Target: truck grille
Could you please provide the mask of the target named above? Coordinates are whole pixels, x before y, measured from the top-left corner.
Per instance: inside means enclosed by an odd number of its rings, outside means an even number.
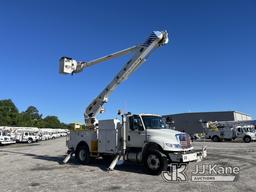
[[[180,142],[181,148],[186,149],[186,148],[190,148],[192,145],[191,144],[191,140],[189,135],[187,134],[177,134],[176,136],[177,138]]]

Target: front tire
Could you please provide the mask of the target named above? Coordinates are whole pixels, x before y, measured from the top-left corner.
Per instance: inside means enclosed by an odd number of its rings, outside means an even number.
[[[28,144],[31,144],[33,141],[30,137],[28,140]]]
[[[244,142],[246,143],[250,143],[251,141],[251,137],[249,136],[245,136],[243,139]]]
[[[78,147],[76,151],[76,155],[75,153],[76,158],[79,162],[80,163],[86,165],[90,163],[90,153],[88,147],[85,145],[82,145],[78,146]]]
[[[150,150],[152,151],[148,151],[143,159],[143,161],[144,167],[147,172],[152,175],[158,175],[162,173],[160,172],[167,170],[168,163],[167,162],[167,157],[159,151],[157,150]]]

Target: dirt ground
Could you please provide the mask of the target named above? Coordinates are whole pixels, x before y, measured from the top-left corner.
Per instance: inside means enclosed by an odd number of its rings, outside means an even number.
[[[117,166],[116,170],[111,172],[107,172],[108,164],[99,159],[88,166],[79,165],[74,158],[67,164],[62,164],[66,150],[65,142],[65,138],[60,138],[55,140],[45,141],[33,144],[18,144],[6,146],[0,146],[0,178],[1,184],[0,191],[6,192],[23,191],[63,191],[87,191],[158,191],[214,191],[233,191],[231,192],[240,191],[256,191],[255,177],[256,173],[256,151],[255,153],[256,142],[252,143],[234,143],[228,142],[218,143],[206,142],[208,149],[208,158],[198,164],[212,164],[236,166],[240,166],[240,172],[236,182],[194,182],[190,181],[182,182],[165,182],[161,176],[152,176],[144,173],[142,166],[129,163]],[[188,173],[195,167],[196,163],[190,163],[188,166]],[[204,142],[194,142],[195,148],[200,148]]]

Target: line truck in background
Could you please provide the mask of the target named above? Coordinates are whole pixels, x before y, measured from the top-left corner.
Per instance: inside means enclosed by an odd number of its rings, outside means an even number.
[[[124,113],[120,111],[118,113],[121,117],[121,121],[117,119],[101,120],[97,120],[96,116],[104,111],[103,105],[107,102],[110,95],[117,87],[120,84],[125,80],[145,61],[154,50],[168,43],[168,33],[165,31],[154,31],[147,40],[143,43],[97,59],[88,62],[82,61],[77,61],[69,57],[62,57],[60,60],[60,73],[65,74],[72,74],[81,72],[86,68],[98,63],[112,59],[132,52],[133,56],[125,65],[121,70],[99,95],[89,105],[84,113],[86,128],[85,130],[72,130],[67,140],[68,154],[64,161],[66,163],[74,153],[78,161],[83,164],[89,164],[92,158],[98,158],[111,159],[112,161],[108,169],[112,171],[119,160],[130,161],[143,164],[147,172],[151,174],[156,175],[167,169],[168,164],[173,162],[180,163],[185,163],[193,161],[199,161],[207,155],[206,151],[206,147],[202,147],[202,150],[196,152],[192,147],[190,138],[188,134],[172,130],[167,128],[160,115],[150,114],[138,114]]]
[[[224,121],[206,122],[202,125],[206,128],[206,138],[210,139],[215,142],[223,141],[224,140],[228,141],[237,140],[241,140],[246,143],[249,143],[253,141],[256,141],[256,133],[255,129],[256,121],[254,120],[248,120],[246,121]]]

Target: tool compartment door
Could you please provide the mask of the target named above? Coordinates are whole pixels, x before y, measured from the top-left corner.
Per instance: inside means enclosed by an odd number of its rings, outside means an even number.
[[[109,120],[105,120],[99,121],[99,125],[98,140],[98,152],[101,153],[108,153],[112,154],[117,153],[119,146],[119,142],[118,125],[119,121],[116,121],[116,119],[113,119]]]

